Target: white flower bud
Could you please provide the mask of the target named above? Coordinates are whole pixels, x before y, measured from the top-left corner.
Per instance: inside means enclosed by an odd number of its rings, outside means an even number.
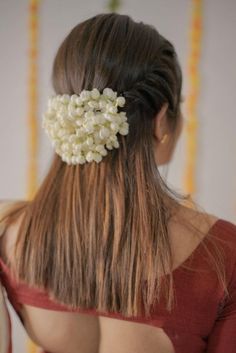
[[[66,133],[67,132],[63,129],[59,129],[58,133],[58,137],[61,137],[65,135]]]
[[[86,122],[88,123],[84,124],[84,128],[87,133],[92,133],[94,131],[94,127],[92,123],[93,122]]]
[[[113,145],[115,148],[119,148],[119,142],[118,141],[114,141],[113,144]]]
[[[109,113],[116,114],[117,112],[117,107],[112,105],[109,105],[108,110]]]
[[[100,136],[99,131],[95,131],[93,134],[94,143],[97,145],[101,144],[101,140]]]
[[[123,122],[121,127],[127,129],[128,129],[129,125],[127,122]]]
[[[98,114],[97,115],[99,118],[99,124],[103,125],[106,121],[105,117],[103,113]]]
[[[58,96],[56,101],[59,103],[62,103],[63,101],[63,97],[64,96],[60,95]]]
[[[119,133],[122,135],[127,135],[129,131],[128,128],[122,127],[121,129],[120,127]]]
[[[99,153],[103,156],[106,156],[108,153],[106,149],[105,148]]]
[[[75,122],[76,125],[78,126],[82,126],[84,122],[81,118],[77,118]]]
[[[93,152],[89,151],[86,155],[86,157],[85,157],[88,162],[89,162],[93,161],[94,157],[94,156]]]
[[[98,89],[94,88],[91,92],[91,97],[96,100],[97,99],[100,97],[100,91],[99,93]]]
[[[82,106],[83,104],[83,100],[79,97],[75,95],[75,99],[74,97],[73,102],[75,102],[77,106]]]
[[[61,121],[61,125],[64,129],[67,125],[67,124],[65,120],[63,120]]]
[[[114,120],[114,116],[112,114],[108,113],[104,113],[104,115],[105,119],[109,121],[113,121]]]
[[[61,124],[60,123],[56,121],[54,124],[54,128],[55,130],[59,130],[61,128]]]
[[[74,104],[75,102],[77,105],[77,98],[80,98],[75,94],[73,94],[70,99],[72,101],[70,102]]]
[[[117,114],[116,117],[116,123],[120,126],[123,122],[123,118],[119,115],[121,114]]]
[[[71,143],[75,143],[77,139],[77,136],[75,135],[70,135],[68,139],[69,142]]]
[[[71,159],[72,164],[75,164],[73,165],[77,164],[77,160],[75,159],[78,159],[74,156],[72,156]]]
[[[84,135],[84,131],[81,129],[76,129],[76,136],[80,138],[81,137]]]
[[[70,157],[69,153],[65,152],[64,151],[63,156],[66,160],[67,159]]]
[[[86,160],[82,155],[80,155],[76,157],[76,162],[79,164],[83,164],[87,161]]]
[[[65,152],[69,150],[69,146],[68,143],[63,143],[61,147],[61,149],[64,153]]]
[[[90,92],[87,90],[83,90],[80,94],[80,99],[81,97],[82,101],[86,101],[90,99]]]
[[[125,104],[125,98],[121,96],[116,99],[116,103],[119,107],[123,107]]]
[[[106,142],[106,148],[110,150],[114,149],[113,148],[112,144],[108,142],[107,144]]]
[[[102,158],[101,154],[97,153],[93,153],[93,158],[95,162],[96,160],[96,164],[97,163],[101,162]]]
[[[101,116],[97,114],[98,115],[94,115],[92,119],[93,124],[100,124],[101,122]]]
[[[62,97],[61,102],[65,104],[68,104],[70,100],[70,96],[67,94],[66,94],[62,95]]]
[[[108,129],[104,127],[100,130],[99,134],[101,139],[104,139],[110,136],[110,132],[109,129]]]
[[[76,120],[76,117],[70,114],[68,114],[67,119],[68,120],[70,121],[70,124],[73,124],[73,126]]]
[[[116,133],[117,133],[119,129],[119,125],[116,123],[111,123],[111,124],[110,126],[112,130]]]
[[[99,103],[93,100],[89,101],[88,102],[88,106],[91,108],[95,109],[99,108]]]
[[[97,145],[95,149],[96,151],[100,153],[104,148],[104,146],[100,144],[101,145]]]
[[[84,112],[84,109],[81,107],[80,107],[76,109],[76,113],[78,116],[82,116]]]
[[[90,111],[93,109],[86,103],[84,106],[84,111],[87,111],[85,112]]]
[[[88,146],[92,146],[93,144],[93,138],[92,137],[88,137],[86,140],[86,142]]]
[[[77,116],[76,108],[74,109],[70,109],[69,112],[69,116],[73,117],[73,118]]]
[[[127,117],[125,112],[120,112],[119,115],[120,120],[123,122],[127,121]]]
[[[100,99],[99,102],[99,107],[101,110],[106,108],[106,104],[107,104],[105,100],[104,99]]]
[[[84,115],[85,118],[88,119],[92,119],[94,116],[94,112],[92,111],[87,111]]]
[[[111,99],[112,100],[116,99],[117,93],[115,92],[110,88],[105,88],[103,91],[103,95],[104,95]]]

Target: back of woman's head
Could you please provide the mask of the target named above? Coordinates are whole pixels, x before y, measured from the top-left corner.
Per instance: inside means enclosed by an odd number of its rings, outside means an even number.
[[[33,285],[46,287],[56,299],[68,305],[95,308],[102,311],[118,311],[126,315],[134,315],[139,313],[143,304],[147,313],[154,299],[159,296],[164,283],[157,278],[159,272],[170,272],[172,262],[167,229],[167,223],[171,215],[167,200],[175,200],[159,173],[155,161],[153,147],[153,137],[154,119],[164,104],[168,104],[167,117],[169,126],[174,136],[180,113],[181,73],[175,51],[171,43],[162,36],[152,26],[135,22],[128,16],[111,13],[97,15],[77,25],[64,40],[59,49],[54,60],[52,80],[56,94],[79,94],[83,89],[90,90],[96,87],[100,92],[107,86],[126,98],[125,106],[121,109],[126,112],[129,125],[129,135],[119,137],[120,148],[109,151],[100,163],[93,162],[80,165],[66,165],[56,153],[51,167],[35,196],[24,208],[25,216],[21,226],[17,245],[16,270],[20,278]],[[169,304],[173,293],[169,286],[166,293]]]
[[[98,15],[87,20],[74,27],[61,45],[54,60],[52,80],[54,88],[57,94],[78,94],[84,89],[90,90],[95,87],[101,92],[105,87],[109,87],[125,96],[127,101],[125,108],[128,114],[131,127],[131,135],[134,129],[137,135],[139,128],[142,136],[143,120],[151,121],[165,103],[169,104],[168,115],[170,124],[174,129],[178,120],[180,98],[182,81],[180,68],[174,48],[171,43],[158,33],[154,27],[140,22],[134,22],[129,16],[111,13]],[[146,120],[138,117],[145,114]]]

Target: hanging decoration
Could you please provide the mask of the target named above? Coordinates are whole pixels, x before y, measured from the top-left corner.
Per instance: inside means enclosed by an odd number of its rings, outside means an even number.
[[[190,43],[190,52],[188,62],[188,89],[189,91],[186,98],[186,111],[187,115],[186,124],[186,151],[187,149],[186,158],[186,168],[184,176],[184,186],[185,192],[191,195],[195,193],[196,189],[196,168],[197,146],[197,132],[198,124],[197,111],[199,94],[200,68],[201,41],[202,37],[202,17],[203,13],[202,8],[202,0],[192,0],[192,10],[191,27],[189,35]]]
[[[121,4],[121,1],[119,0],[109,0],[107,6],[109,11],[112,12],[118,12],[116,11],[120,8]]]
[[[38,20],[39,4],[40,0],[29,0],[29,56],[28,60],[29,64],[28,81],[28,114],[27,118],[28,136],[28,150],[29,156],[27,174],[27,199],[32,199],[34,195],[37,188],[37,181],[38,167],[37,163],[38,159],[38,122],[37,118],[38,110],[38,98],[37,93],[38,77],[38,66],[37,68],[38,60]],[[27,343],[28,353],[39,353],[40,349],[29,339]]]
[[[29,155],[27,175],[27,198],[30,199],[33,197],[37,187],[37,179],[38,167],[37,163],[38,155],[38,129],[37,116],[38,110],[37,83],[38,67],[37,69],[38,53],[38,20],[39,0],[29,0],[29,55],[28,90],[28,114],[27,118],[28,136],[28,151]]]

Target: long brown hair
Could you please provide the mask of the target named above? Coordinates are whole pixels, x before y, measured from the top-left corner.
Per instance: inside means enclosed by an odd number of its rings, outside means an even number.
[[[18,279],[25,281],[30,285],[46,288],[56,300],[73,307],[94,308],[100,311],[111,312],[119,312],[126,316],[140,315],[143,302],[146,316],[154,300],[159,300],[162,290],[167,302],[167,310],[171,309],[174,295],[173,288],[172,275],[159,277],[159,273],[169,273],[173,264],[167,226],[173,211],[180,201],[188,198],[171,190],[160,175],[155,161],[152,141],[154,118],[164,103],[168,103],[168,117],[170,127],[174,133],[180,117],[180,103],[182,80],[180,67],[173,45],[152,27],[141,22],[134,22],[129,16],[111,13],[97,15],[77,25],[65,39],[59,48],[54,61],[52,79],[54,89],[57,94],[78,94],[84,89],[98,88],[101,92],[105,87],[109,87],[126,97],[125,109],[130,127],[128,136],[119,136],[120,147],[109,152],[107,156],[98,164],[94,162],[81,165],[66,165],[56,153],[46,176],[32,200],[16,203],[6,215],[5,220],[9,224],[23,212],[24,216],[20,227],[16,246],[15,269]],[[218,259],[217,273],[220,279],[224,279]]]

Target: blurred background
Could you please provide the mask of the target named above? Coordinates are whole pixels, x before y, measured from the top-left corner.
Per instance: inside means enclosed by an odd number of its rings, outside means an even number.
[[[174,44],[183,70],[183,94],[185,101],[183,105],[186,127],[179,141],[173,160],[169,165],[167,174],[165,168],[160,169],[171,187],[181,192],[190,192],[195,200],[208,212],[230,221],[236,223],[236,47],[235,43],[236,31],[236,0],[125,0],[121,1],[91,0],[41,0],[0,0],[0,28],[1,56],[0,74],[1,80],[0,90],[1,104],[0,127],[0,158],[1,162],[0,187],[0,200],[28,198],[43,178],[51,161],[52,151],[50,144],[41,127],[41,116],[46,107],[48,96],[53,93],[50,80],[53,58],[60,43],[72,28],[81,21],[98,13],[113,11],[129,15],[135,20],[154,25],[158,31]],[[18,319],[11,310],[13,318],[13,343],[14,353],[23,353],[29,350],[26,346],[26,337]]]

